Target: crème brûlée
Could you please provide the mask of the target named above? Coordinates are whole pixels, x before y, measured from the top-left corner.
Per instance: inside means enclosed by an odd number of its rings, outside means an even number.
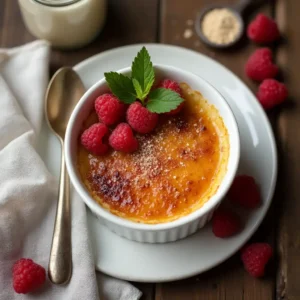
[[[83,182],[90,194],[101,206],[117,216],[136,222],[154,224],[169,222],[191,213],[203,206],[216,192],[227,170],[229,154],[229,135],[218,110],[204,99],[200,92],[194,91],[185,83],[181,83],[182,94],[185,101],[184,108],[180,114],[174,116],[160,115],[160,121],[153,133],[145,135],[136,134],[139,144],[139,150],[133,153],[123,153],[112,150],[103,156],[96,156],[90,153],[79,143],[77,165]],[[83,130],[98,121],[96,113],[92,112],[83,125]]]

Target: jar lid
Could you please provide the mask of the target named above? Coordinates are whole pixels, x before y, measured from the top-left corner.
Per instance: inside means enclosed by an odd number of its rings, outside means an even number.
[[[37,2],[44,5],[56,7],[61,6],[66,6],[72,4],[76,2],[80,1],[82,0],[34,0]]]

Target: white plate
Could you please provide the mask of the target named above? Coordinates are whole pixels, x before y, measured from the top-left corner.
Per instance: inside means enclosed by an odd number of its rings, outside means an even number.
[[[96,269],[112,276],[132,281],[151,282],[171,281],[186,278],[203,272],[217,265],[235,253],[250,237],[262,221],[271,202],[275,185],[277,173],[277,157],[274,137],[268,119],[256,99],[246,86],[232,73],[220,64],[201,54],[182,48],[171,46],[155,44],[145,45],[149,51],[154,63],[172,65],[193,72],[207,80],[225,97],[232,109],[237,120],[241,138],[241,159],[239,172],[253,175],[260,184],[263,201],[263,205],[257,210],[250,214],[244,216],[246,223],[244,230],[236,236],[229,239],[219,239],[213,236],[210,225],[188,238],[176,242],[165,244],[143,244],[127,240],[116,235],[104,227],[89,211],[88,220],[95,261]],[[133,58],[143,45],[132,45],[101,53],[82,62],[75,67],[87,88],[103,77],[103,72],[121,69],[130,65]],[[42,153],[49,168],[54,174],[58,174],[59,162],[56,153],[58,144],[44,126],[43,130]]]

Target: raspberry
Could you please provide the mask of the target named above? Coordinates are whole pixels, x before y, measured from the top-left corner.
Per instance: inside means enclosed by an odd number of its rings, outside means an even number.
[[[261,198],[259,189],[253,177],[246,175],[240,175],[235,178],[231,187],[228,194],[230,201],[243,207],[249,209],[253,209],[259,206],[261,202]]]
[[[114,130],[110,136],[109,139],[109,143],[113,149],[124,152],[134,152],[138,147],[138,142],[136,138],[134,136],[131,127],[126,123],[120,123]]]
[[[46,278],[46,274],[45,269],[41,266],[33,262],[33,260],[29,259],[22,258],[15,263],[13,267],[13,286],[15,291],[20,294],[26,294],[39,287],[45,282]]]
[[[107,125],[111,125],[116,123],[122,119],[125,115],[126,109],[126,105],[119,100],[118,99],[118,98],[111,94],[103,94],[96,99],[95,104],[95,109],[100,121]]]
[[[178,93],[181,97],[182,93],[181,89],[178,83],[169,79],[165,79],[159,83],[157,87],[164,88],[172,90],[177,93]]]
[[[151,132],[155,127],[157,125],[158,119],[158,115],[155,113],[150,112],[147,108],[143,107],[141,103],[139,102],[133,102],[129,107],[127,111],[127,120],[131,127],[136,131],[143,134]]]
[[[94,124],[83,132],[81,136],[81,143],[87,150],[96,155],[101,155],[105,154],[108,150],[108,145],[104,144],[103,142],[103,138],[107,135],[109,131],[106,125],[105,125],[101,123],[97,123],[95,124]]]
[[[257,96],[261,104],[265,109],[269,109],[285,101],[288,96],[288,92],[286,86],[282,83],[278,82],[277,80],[271,79],[265,79],[260,85],[258,91]]]
[[[272,78],[276,76],[278,72],[278,68],[272,61],[272,53],[270,49],[268,48],[263,48],[256,50],[249,58],[245,67],[245,71],[248,77],[256,81],[261,81],[268,78]]]
[[[220,238],[224,238],[229,237],[239,232],[241,228],[241,224],[240,220],[238,216],[232,212],[223,209],[219,209],[214,213],[212,221],[212,230],[215,236]]]
[[[180,87],[178,83],[169,79],[166,79],[159,83],[158,87],[163,88],[169,89],[172,90],[177,93],[182,97],[182,92]],[[168,115],[174,115],[178,113],[182,110],[184,103],[182,102],[177,108],[165,114]]]
[[[264,275],[265,267],[268,262],[272,256],[273,252],[272,248],[269,244],[265,243],[254,243],[244,247],[241,251],[241,258],[243,262],[245,268],[248,273],[255,277],[261,277]]]
[[[276,40],[280,37],[280,34],[276,23],[270,18],[263,14],[258,14],[254,20],[250,23],[247,29],[247,34],[249,38],[250,39],[257,43],[267,43],[272,42]]]

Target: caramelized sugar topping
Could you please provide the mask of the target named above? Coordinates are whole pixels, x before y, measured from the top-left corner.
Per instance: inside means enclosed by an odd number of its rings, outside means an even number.
[[[217,110],[203,99],[200,93],[193,91],[185,84],[181,84],[186,102],[183,112],[176,116],[160,116],[160,123],[152,134],[144,135],[136,135],[139,143],[139,150],[130,154],[121,153],[113,150],[105,156],[98,157],[88,153],[79,143],[78,166],[83,182],[95,200],[101,205],[115,214],[133,221],[147,223],[158,223],[167,222],[188,214],[200,207],[215,193],[226,171],[229,149],[228,135],[222,120],[218,114]],[[86,128],[97,121],[97,116],[93,112],[83,127]]]

